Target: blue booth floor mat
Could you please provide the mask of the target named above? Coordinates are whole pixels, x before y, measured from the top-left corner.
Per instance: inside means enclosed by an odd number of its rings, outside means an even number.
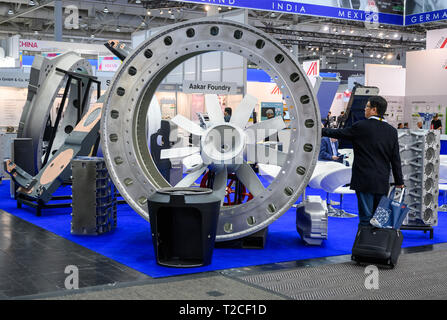
[[[324,241],[321,246],[314,246],[306,245],[301,239],[296,229],[296,209],[292,208],[269,226],[265,249],[236,249],[216,248],[213,253],[212,262],[209,266],[193,268],[175,268],[159,266],[156,262],[151,236],[150,224],[136,213],[126,204],[118,206],[118,226],[113,232],[97,236],[78,236],[70,234],[71,212],[70,208],[54,209],[43,209],[40,217],[35,216],[35,209],[25,206],[21,209],[17,209],[15,200],[11,199],[9,193],[9,180],[4,180],[0,187],[0,209],[109,258],[154,278],[253,266],[292,261],[335,256],[350,254],[357,229],[358,218],[343,218],[329,217],[328,226],[328,239]],[[429,240],[429,235],[419,231],[403,230],[404,238],[403,247],[412,247],[447,242],[447,213],[439,212],[438,226],[434,227],[434,238]],[[343,209],[350,213],[357,213],[357,201],[355,195],[344,195]],[[325,193],[318,190],[308,188],[305,195],[319,195],[325,198]],[[68,193],[72,190],[60,188],[55,195]]]

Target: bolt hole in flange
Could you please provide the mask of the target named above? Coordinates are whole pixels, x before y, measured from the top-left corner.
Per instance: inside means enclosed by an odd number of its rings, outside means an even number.
[[[247,190],[244,198],[252,200],[222,208],[216,241],[233,240],[259,231],[285,213],[300,196],[307,184],[316,162],[320,143],[320,120],[319,109],[310,84],[302,69],[288,51],[269,36],[253,27],[230,21],[203,20],[199,22],[187,22],[168,27],[145,41],[130,54],[120,67],[105,101],[101,127],[104,155],[120,193],[136,212],[149,221],[146,199],[154,190],[170,186],[162,175],[151,155],[153,145],[149,143],[148,134],[152,127],[148,114],[150,104],[157,102],[159,110],[163,110],[154,96],[163,80],[182,63],[210,51],[220,50],[240,55],[267,72],[276,83],[283,96],[284,105],[289,108],[290,117],[289,146],[281,153],[275,149],[259,154],[255,152],[254,164],[272,163],[280,167],[278,176],[272,176],[272,180],[264,180],[251,169],[251,162],[247,160],[250,145],[245,138],[251,125],[245,126],[251,114],[238,113],[238,107],[253,108],[258,102],[246,96],[232,106],[233,112],[230,122],[224,124],[231,127],[235,141],[215,141],[206,153],[210,156],[231,156],[229,160],[234,161],[233,153],[240,155],[245,164],[223,164],[209,163],[191,162],[191,172],[183,172],[183,179],[197,177],[196,182],[206,174],[210,175],[209,183],[219,181],[219,174],[223,165],[229,175],[237,175]],[[193,120],[187,113],[182,117],[189,117],[185,121],[173,114],[171,118],[183,131],[194,130],[204,140],[206,128],[198,128],[199,124],[187,122]],[[205,110],[210,116],[211,125],[224,115],[213,114],[213,110],[223,109],[221,103],[205,95]],[[200,152],[180,157],[182,162],[191,156],[198,161],[204,160],[202,153],[204,147],[199,142]],[[258,125],[264,130],[277,126],[274,121],[263,127],[264,118]],[[254,146],[264,148],[265,135]],[[244,122],[238,123],[238,118],[245,118]],[[229,191],[227,184],[223,190]],[[255,217],[252,212],[260,212]],[[295,173],[292,180],[290,172]]]

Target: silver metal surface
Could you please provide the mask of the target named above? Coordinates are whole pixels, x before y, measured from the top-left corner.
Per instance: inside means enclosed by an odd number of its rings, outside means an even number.
[[[297,230],[304,242],[311,245],[321,245],[322,241],[327,239],[328,233],[328,209],[326,203],[318,196],[309,196],[297,207],[296,216],[296,224]]]
[[[321,122],[318,105],[312,87],[301,67],[287,49],[266,34],[252,27],[234,22],[214,18],[187,22],[170,26],[147,40],[134,50],[123,63],[115,75],[104,105],[104,111],[101,123],[101,135],[104,156],[111,176],[120,193],[136,212],[149,221],[147,198],[158,189],[170,186],[157,169],[148,150],[146,135],[146,117],[149,105],[159,84],[169,72],[181,63],[192,57],[211,51],[225,51],[238,54],[251,61],[267,72],[276,82],[282,92],[291,117],[290,125],[291,135],[289,152],[285,154],[283,167],[273,182],[251,201],[236,206],[222,207],[219,219],[216,241],[226,241],[250,235],[266,227],[277,219],[291,207],[303,192],[311,176],[317,160],[321,136],[320,128]],[[208,116],[221,120],[220,115],[212,113]],[[220,181],[216,189],[222,189]]]
[[[439,185],[440,153],[440,134],[439,130],[399,130],[399,142],[403,176],[406,188],[404,201],[410,209],[409,213],[403,223],[404,226],[423,226],[427,225],[434,226],[438,225],[438,207]],[[398,200],[401,195],[398,188],[394,198]]]
[[[82,58],[77,54],[73,52],[68,52],[51,59],[40,56],[36,56],[31,70],[27,100],[22,112],[18,130],[18,138],[33,138],[33,151],[36,161],[36,170],[42,168],[43,147],[43,138],[47,122],[59,91],[65,84],[67,77],[65,73],[56,71],[56,67],[66,71],[77,72],[91,75],[92,71],[91,66],[87,60]],[[65,130],[68,127],[75,128],[77,119],[76,110],[73,105],[77,97],[76,81],[74,81],[71,87],[70,94],[67,98],[65,112],[64,116],[60,123],[49,159],[63,143],[70,132]]]

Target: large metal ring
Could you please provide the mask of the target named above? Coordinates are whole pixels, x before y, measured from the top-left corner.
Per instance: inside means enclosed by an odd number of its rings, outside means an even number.
[[[290,126],[291,134],[289,151],[284,165],[276,178],[264,192],[247,203],[231,207],[222,207],[220,214],[216,240],[225,241],[247,236],[267,227],[289,209],[304,191],[315,167],[319,151],[321,122],[318,105],[310,83],[302,69],[288,50],[266,34],[252,27],[234,22],[220,19],[208,19],[174,25],[165,29],[144,42],[129,55],[115,75],[104,105],[104,110],[101,122],[101,137],[104,156],[112,178],[123,197],[138,214],[149,221],[147,198],[158,189],[171,186],[159,172],[150,155],[146,135],[146,118],[150,102],[158,86],[167,74],[184,61],[200,54],[212,51],[225,51],[240,55],[256,64],[270,75],[278,85],[283,94],[285,102],[290,111]]]
[[[85,59],[73,52],[68,52],[51,59],[40,56],[36,56],[31,71],[27,100],[22,112],[18,130],[18,138],[32,138],[33,142],[33,153],[35,157],[35,166],[38,171],[42,166],[44,133],[46,128],[48,119],[56,98],[67,79],[67,74],[55,70],[58,68],[66,71],[77,72],[92,75],[92,69],[90,63]],[[69,128],[73,129],[77,123],[77,112],[73,105],[80,105],[82,102],[76,102],[77,96],[77,89],[74,83],[71,87],[70,94],[67,100],[63,118],[60,123],[53,145],[49,159],[64,142],[70,132]]]

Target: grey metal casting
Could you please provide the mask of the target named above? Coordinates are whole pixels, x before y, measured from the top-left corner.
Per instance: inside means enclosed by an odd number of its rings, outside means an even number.
[[[67,71],[76,72],[91,75],[92,71],[90,63],[85,59],[73,52],[68,52],[51,59],[40,56],[36,56],[31,70],[27,100],[22,113],[17,134],[18,138],[33,138],[33,152],[36,163],[35,167],[38,171],[42,166],[45,146],[43,141],[46,125],[57,96],[67,79],[66,74],[55,70],[58,68]],[[78,96],[76,83],[71,85],[70,94],[67,100],[63,119],[61,119],[57,133],[53,145],[49,159],[56,153],[58,149],[64,142],[68,135],[77,124],[77,110],[72,106],[75,104],[80,105],[81,101],[76,101]]]
[[[404,201],[410,209],[409,213],[403,223],[403,226],[436,226],[438,221],[439,172],[440,160],[440,134],[439,130],[399,130],[399,142],[402,166],[402,171],[406,188]],[[400,192],[396,192],[395,199],[400,198]]]
[[[168,73],[184,61],[198,55],[213,51],[226,51],[241,55],[265,70],[278,85],[283,94],[286,105],[290,111],[290,148],[284,157],[281,171],[269,186],[258,191],[253,200],[236,206],[222,207],[219,218],[216,241],[225,241],[247,236],[267,227],[289,209],[304,191],[315,167],[320,147],[321,131],[321,122],[318,104],[311,85],[301,67],[289,51],[270,36],[253,27],[231,21],[214,18],[187,22],[170,26],[148,39],[129,54],[115,75],[104,105],[104,111],[101,121],[101,137],[103,152],[110,174],[120,193],[133,209],[149,222],[147,199],[159,189],[170,186],[157,169],[150,155],[146,135],[147,123],[146,118],[149,106],[158,86]],[[228,168],[224,167],[214,180],[220,180],[214,188],[222,190],[222,177]],[[256,177],[248,169],[244,172],[250,181],[256,181]]]

